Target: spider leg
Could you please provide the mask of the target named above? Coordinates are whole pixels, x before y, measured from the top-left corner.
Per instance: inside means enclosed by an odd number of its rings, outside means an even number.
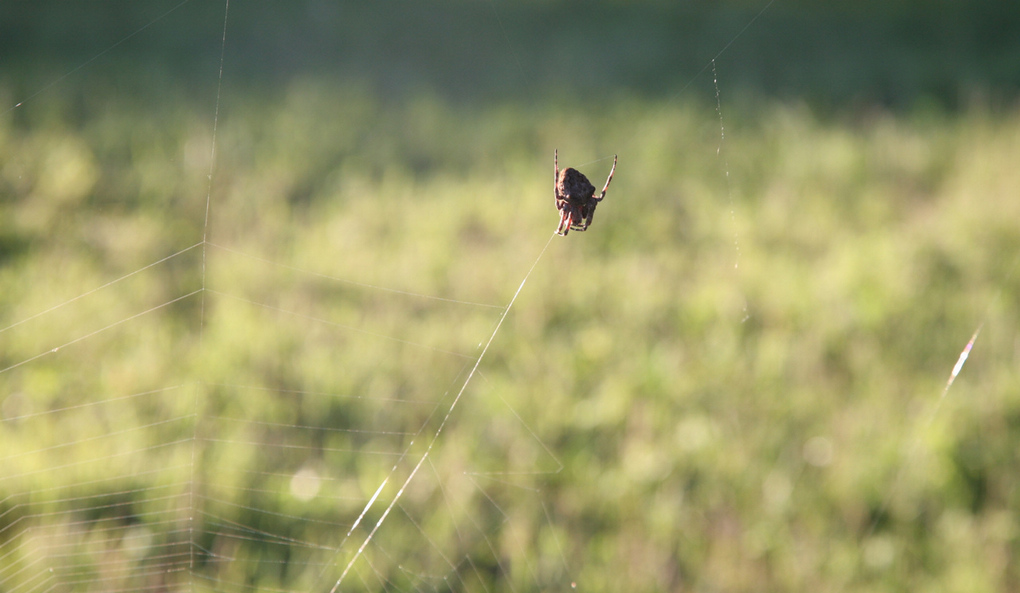
[[[600,201],[604,198],[610,183],[613,177],[615,170],[617,162],[617,155],[614,155],[614,162],[606,183],[602,191],[600,196],[598,198],[594,198],[596,202]]]
[[[569,231],[572,224],[572,219],[571,212],[569,207],[565,207],[562,211],[561,216],[561,220],[556,232],[559,235],[566,236]]]
[[[576,213],[576,220],[572,220],[572,225],[570,229],[581,232],[586,231],[588,227],[591,223],[594,209],[593,203],[592,205],[579,208]]]
[[[559,178],[558,157],[558,149],[554,149],[554,171],[555,169],[554,178],[554,199],[558,200],[557,190]]]

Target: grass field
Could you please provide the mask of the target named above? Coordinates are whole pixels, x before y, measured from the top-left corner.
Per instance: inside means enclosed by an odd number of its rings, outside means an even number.
[[[428,455],[341,590],[383,590],[578,591],[1013,591],[1019,587],[1020,315],[1020,111],[998,91],[945,104],[913,94],[907,105],[756,94],[747,79],[720,68],[718,105],[709,71],[683,92],[613,87],[597,100],[551,90],[531,97],[459,91],[415,80],[395,94],[387,78],[306,73],[267,83],[225,75],[214,133],[215,85],[193,92],[174,72],[123,66],[112,57],[1,116],[0,129],[0,591],[328,591],[427,449]],[[558,221],[551,196],[553,150],[600,185],[618,153],[617,174],[590,230],[547,242]],[[498,60],[505,76],[533,72],[522,13],[507,11],[498,52],[477,54],[482,67]],[[453,403],[468,371],[533,263],[533,270],[460,400]],[[22,87],[40,89],[40,72],[22,55]],[[377,488],[380,498],[348,540],[345,535]],[[967,363],[946,391],[954,365],[978,329]],[[4,110],[26,94],[14,84],[0,90]],[[466,27],[493,11],[463,12]],[[756,35],[785,29],[764,19]],[[245,38],[245,12],[233,24]]]

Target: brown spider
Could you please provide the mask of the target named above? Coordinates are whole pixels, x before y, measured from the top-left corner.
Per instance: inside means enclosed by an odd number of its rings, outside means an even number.
[[[558,149],[554,153],[555,178],[554,187],[555,203],[557,208],[561,213],[561,220],[556,233],[562,236],[566,236],[570,230],[585,231],[591,225],[596,206],[604,198],[615,171],[617,158],[614,154],[614,162],[606,183],[600,195],[596,198],[595,193],[596,189],[582,173],[572,168],[566,168],[561,171],[558,166]]]

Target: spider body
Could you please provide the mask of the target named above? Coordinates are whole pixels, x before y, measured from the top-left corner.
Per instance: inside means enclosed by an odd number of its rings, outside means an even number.
[[[597,198],[595,195],[596,189],[582,173],[572,168],[566,168],[561,171],[558,166],[558,149],[554,154],[555,177],[554,190],[555,204],[562,217],[556,233],[565,237],[570,230],[585,231],[591,225],[596,206],[604,198],[615,171],[616,163],[616,158],[614,154],[614,162],[605,185]]]

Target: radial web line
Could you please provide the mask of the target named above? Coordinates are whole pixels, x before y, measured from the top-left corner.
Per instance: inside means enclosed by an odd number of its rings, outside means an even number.
[[[475,486],[503,518],[502,524],[508,524],[511,520],[510,516],[504,511],[481,485],[473,478],[468,478]],[[539,580],[525,554],[523,557],[525,565],[531,575],[536,584]],[[510,530],[511,537],[517,545],[518,550],[523,552],[524,548],[517,536],[515,530]]]
[[[229,0],[225,0],[225,4],[216,93],[209,160],[208,178],[202,241],[202,263],[201,267],[202,287],[204,291],[206,284],[206,259],[207,253],[211,198],[216,159],[216,149],[218,126],[218,121],[221,99],[223,74],[229,7]],[[200,333],[204,323],[204,311],[205,299],[203,294],[201,306],[201,312]]]
[[[160,304],[133,315],[112,323],[108,325],[48,350],[9,366],[0,370],[1,374],[36,360],[50,354],[56,353],[61,349],[72,345],[92,337],[107,330],[177,302],[202,292],[201,288],[193,291]]]
[[[37,91],[6,110],[1,115],[3,115],[21,106],[26,102],[31,100],[55,86],[68,77],[82,69],[150,27],[192,0],[183,0],[183,1],[169,9],[138,29],[96,54],[92,57],[60,76]]]
[[[348,531],[345,537],[345,540],[350,537],[354,530],[360,523],[372,506],[388,482],[390,476],[387,476],[383,481],[369,500],[361,513],[357,518]]]
[[[673,95],[672,99],[676,99],[698,78],[711,67],[714,67],[715,61],[721,57],[729,48],[736,41],[771,7],[775,0],[770,0],[742,29],[691,78],[689,82]]]
[[[27,322],[42,316],[95,293],[151,268],[185,253],[201,245],[201,243],[197,243],[180,250],[161,259],[146,265],[120,277],[106,283],[53,306],[0,329],[0,334]]]
[[[446,563],[449,568],[449,574],[453,574],[460,583],[462,590],[467,590],[467,585],[460,576],[457,570],[457,566],[443,552],[440,546],[431,538],[428,535],[418,522],[414,520],[413,516],[401,505],[397,505],[398,509],[404,516],[417,530],[433,550]],[[448,581],[447,576],[442,576],[444,582]]]
[[[556,234],[553,233],[531,266],[504,310],[499,320],[456,395],[422,456],[402,485],[375,525],[344,569],[334,586],[330,589],[330,593],[336,593],[344,579],[370,542],[419,470],[428,458],[431,451],[473,377],[516,300],[530,276],[548,248]]]
[[[106,405],[115,402],[122,402],[147,395],[175,390],[182,388],[184,384],[169,386],[159,388],[131,394],[113,397],[105,400],[93,401],[89,401],[85,403],[69,405],[55,408],[39,412],[33,412],[8,416],[5,417],[6,420],[23,420],[36,417],[45,416],[68,411],[89,407]]]
[[[524,420],[503,396],[496,392],[497,397],[502,401],[513,415],[528,432],[532,437],[545,451],[548,456],[557,464],[557,468],[552,471],[512,472],[465,472],[466,475],[487,476],[494,476],[499,475],[503,476],[516,475],[542,475],[557,474],[561,472],[565,467],[561,461]],[[485,375],[479,372],[480,376],[485,380]]]
[[[524,69],[507,33],[495,4],[492,0],[489,3],[494,15],[497,23],[517,67],[523,79],[527,79]]]
[[[229,0],[224,0],[224,12],[212,129],[202,241],[201,272],[201,287],[199,325],[199,348],[204,341],[208,239],[211,199],[216,161],[216,151],[219,115],[221,102],[229,8]],[[188,496],[188,530],[190,542],[188,568],[190,586],[192,593],[195,588],[194,580],[195,554],[195,522],[196,518],[195,495],[197,472],[197,451],[198,429],[200,419],[199,410],[200,400],[199,396],[200,386],[196,385],[193,399],[194,411],[194,420],[191,444],[191,478]]]

